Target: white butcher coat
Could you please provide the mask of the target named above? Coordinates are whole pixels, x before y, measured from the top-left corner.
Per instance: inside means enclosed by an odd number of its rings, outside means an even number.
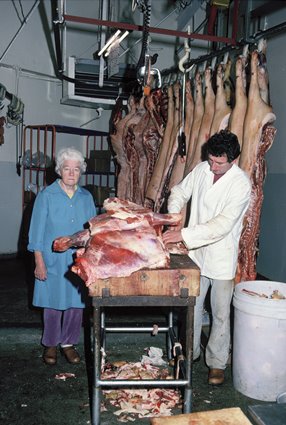
[[[243,217],[249,205],[251,189],[250,181],[246,173],[235,164],[213,185],[214,176],[207,161],[199,164],[177,185],[172,188],[168,203],[168,210],[171,214],[180,212],[191,197],[191,210],[188,227],[182,229],[182,235],[184,243],[189,250],[189,257],[201,268],[201,275],[214,279],[225,280],[233,279],[235,275],[237,264],[239,240],[242,228]]]

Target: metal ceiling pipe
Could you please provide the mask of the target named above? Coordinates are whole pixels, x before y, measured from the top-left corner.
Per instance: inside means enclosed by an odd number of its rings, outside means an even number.
[[[99,81],[98,83],[99,87],[103,87],[104,81],[104,73],[105,63],[104,58],[100,55],[99,62]],[[107,19],[108,7],[108,0],[101,0],[101,16],[102,20],[106,20]],[[100,33],[100,50],[102,49],[105,44],[106,40],[106,35],[101,26]]]

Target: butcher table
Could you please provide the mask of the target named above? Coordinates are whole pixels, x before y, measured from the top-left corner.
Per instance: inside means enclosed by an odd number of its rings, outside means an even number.
[[[190,413],[191,409],[192,391],[191,380],[192,364],[193,322],[195,299],[199,293],[200,281],[200,270],[187,255],[171,255],[170,269],[146,269],[135,272],[130,276],[121,278],[97,279],[89,288],[89,294],[93,299],[93,333],[94,355],[94,375],[92,409],[92,425],[100,425],[101,389],[113,388],[180,387],[184,389],[184,396],[183,413]],[[175,307],[183,307],[185,314],[185,347],[184,369],[185,373],[183,378],[167,380],[101,380],[101,349],[104,344],[105,327],[104,312],[104,307],[169,307],[170,311]],[[171,338],[174,334],[172,321],[170,314],[167,330]],[[136,332],[139,328],[128,328],[128,329]]]

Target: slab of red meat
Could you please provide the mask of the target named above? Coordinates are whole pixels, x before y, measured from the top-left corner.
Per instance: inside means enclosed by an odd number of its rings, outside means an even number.
[[[83,278],[87,287],[98,279],[113,277],[125,277],[140,269],[147,268],[151,269],[168,267],[170,260],[169,252],[165,247],[161,238],[161,232],[164,225],[178,225],[181,219],[181,214],[159,214],[134,203],[116,198],[109,198],[104,203],[105,213],[90,219],[88,229],[70,236],[61,237],[56,239],[53,246],[55,251],[63,251],[73,246],[84,246],[85,248],[77,251],[77,256],[71,270]]]

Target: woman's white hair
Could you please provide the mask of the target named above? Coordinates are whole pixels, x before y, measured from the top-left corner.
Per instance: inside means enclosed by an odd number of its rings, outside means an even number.
[[[82,153],[76,149],[72,147],[67,147],[69,148],[64,148],[60,150],[57,154],[56,159],[56,165],[55,170],[57,174],[60,174],[60,171],[63,165],[64,161],[68,160],[72,160],[79,161],[81,173],[85,173],[87,165],[85,161],[85,159]]]

